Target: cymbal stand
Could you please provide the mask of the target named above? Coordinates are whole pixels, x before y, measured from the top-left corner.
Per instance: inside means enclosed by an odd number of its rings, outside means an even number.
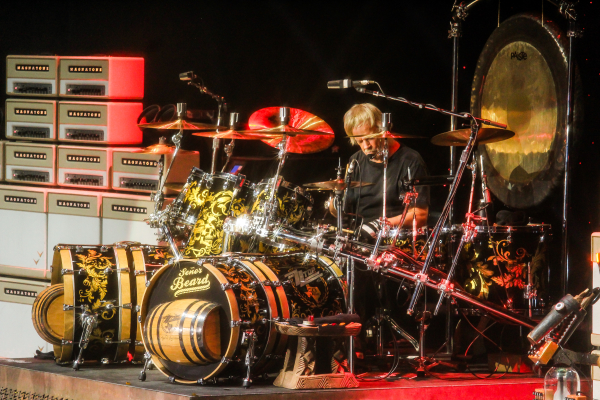
[[[265,205],[265,216],[263,227],[264,231],[261,233],[266,234],[269,228],[269,223],[272,217],[275,217],[277,210],[277,206],[276,191],[278,187],[281,172],[287,156],[287,134],[283,134],[282,140],[277,145],[279,150],[278,155],[279,160],[275,176],[272,180],[272,184],[270,188],[269,198]],[[288,125],[290,117],[290,109],[287,107],[281,107],[279,110],[279,116],[281,125]]]
[[[158,228],[164,237],[168,242],[172,252],[176,260],[181,259],[182,257],[166,222],[166,216],[168,209],[163,212],[160,211],[164,202],[164,188],[170,172],[181,146],[181,140],[183,136],[183,129],[181,128],[177,133],[173,135],[171,139],[175,146],[172,158],[166,171],[163,176],[164,162],[164,155],[161,159],[159,170],[159,185],[158,189],[154,195],[153,200],[155,204],[155,212],[150,217],[149,223],[152,228]],[[183,120],[187,111],[186,103],[177,103],[177,108],[178,120]]]
[[[437,315],[445,297],[449,297],[454,286],[451,282],[463,249],[466,243],[471,243],[476,234],[474,220],[483,220],[484,218],[476,216],[472,213],[472,209],[477,173],[477,161],[474,154],[472,163],[466,167],[472,170],[472,181],[466,222],[463,226],[463,234],[460,241],[453,259],[451,267],[446,278],[440,282],[438,289],[440,295],[433,315]]]
[[[383,203],[382,216],[380,219],[381,227],[378,233],[375,245],[369,259],[369,267],[376,262],[377,253],[382,241],[382,239],[388,235],[390,226],[386,215],[387,199],[387,173],[389,157],[388,138],[383,138],[383,147],[381,150],[381,155],[383,159]],[[391,129],[391,113],[382,113],[382,131],[387,131]]]
[[[229,163],[231,157],[235,146],[235,141],[233,138],[230,143],[224,146],[224,150],[227,158],[222,168],[221,172],[225,172],[225,169]],[[235,130],[239,117],[239,113],[232,113],[234,112],[230,113],[230,117],[229,126],[231,130]]]
[[[213,93],[204,85],[202,80],[192,71],[179,74],[180,80],[187,81],[189,85],[196,87],[202,93],[211,96],[218,104],[217,126],[221,126],[223,121],[223,113],[227,111],[227,105],[224,97]],[[213,151],[211,165],[211,175],[216,172],[217,157],[220,144],[219,138],[213,138]]]

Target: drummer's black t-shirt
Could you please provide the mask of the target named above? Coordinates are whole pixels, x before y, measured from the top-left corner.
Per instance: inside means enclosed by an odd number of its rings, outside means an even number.
[[[382,216],[383,196],[383,163],[377,163],[372,161],[360,150],[351,156],[351,160],[356,159],[360,168],[355,168],[352,175],[352,181],[360,181],[374,184],[360,188],[349,189],[346,206],[346,212],[356,213],[364,218],[364,222],[369,222]],[[402,180],[409,178],[408,170],[410,167],[411,179],[424,177],[428,175],[424,161],[418,152],[402,144],[400,148],[389,158],[387,174],[387,216],[391,217],[402,214],[404,206],[399,197],[405,192],[402,186]],[[429,188],[425,186],[417,187],[418,196],[416,202],[418,207],[423,208],[429,206]],[[360,209],[356,210],[357,202]],[[357,201],[359,196],[360,189],[360,202]]]

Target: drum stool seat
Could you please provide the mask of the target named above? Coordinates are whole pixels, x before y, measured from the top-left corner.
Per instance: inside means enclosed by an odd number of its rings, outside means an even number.
[[[344,349],[344,345],[347,336],[355,336],[359,334],[361,329],[361,324],[356,322],[344,323],[327,323],[327,317],[317,319],[318,323],[313,326],[307,325],[295,325],[285,322],[276,322],[276,328],[278,332],[289,336],[284,365],[274,383],[275,386],[284,387],[290,389],[307,389],[352,388],[359,386],[355,376],[349,371]],[[328,349],[327,354],[317,354],[317,348],[324,353],[324,349]],[[317,373],[326,371],[330,373]],[[332,318],[338,320],[337,316]]]

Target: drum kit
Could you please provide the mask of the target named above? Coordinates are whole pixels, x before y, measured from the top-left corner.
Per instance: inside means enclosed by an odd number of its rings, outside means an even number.
[[[224,149],[229,161],[236,140],[259,140],[278,150],[276,174],[253,185],[242,174],[216,170],[217,151],[213,152],[211,173],[193,167],[186,183],[165,185],[172,166],[160,162],[159,190],[151,195],[156,207],[148,222],[169,246],[144,246],[138,243],[120,243],[110,246],[56,246],[53,267],[52,290],[37,298],[34,308],[34,322],[39,333],[54,345],[57,363],[71,363],[77,370],[84,360],[108,363],[132,361],[145,363],[139,379],[146,379],[146,370],[152,363],[174,383],[214,383],[218,378],[247,376],[276,371],[285,353],[287,336],[276,332],[275,323],[291,318],[319,317],[354,312],[354,264],[359,263],[388,280],[413,282],[415,292],[421,285],[441,293],[437,309],[445,297],[454,299],[470,309],[511,324],[534,328],[531,311],[538,306],[531,276],[526,286],[512,285],[519,290],[497,290],[475,277],[465,289],[452,279],[463,249],[471,252],[474,246],[495,243],[492,253],[506,261],[516,254],[521,262],[540,245],[532,242],[533,249],[520,250],[519,229],[482,226],[470,204],[466,223],[457,228],[444,227],[442,218],[433,230],[402,229],[407,212],[415,201],[417,179],[409,180],[401,223],[392,227],[386,218],[385,192],[381,228],[374,245],[360,242],[354,232],[342,227],[344,194],[348,189],[371,184],[342,178],[342,168],[337,168],[337,179],[298,186],[283,179],[282,172],[288,153],[307,154],[323,150],[332,145],[335,136],[330,126],[317,116],[295,108],[272,107],[259,110],[250,117],[247,129],[238,129],[238,114],[231,113],[229,126],[221,126],[221,99],[217,125],[187,121],[185,104],[178,104],[176,121],[144,124],[139,127],[174,131],[172,147],[162,142],[146,151],[177,156],[184,133],[214,139],[213,150],[221,139],[232,140]],[[435,145],[472,147],[474,143],[492,143],[513,136],[511,131],[491,128],[474,130],[451,131],[432,138]],[[336,226],[323,225],[311,220],[313,205],[312,190],[332,191],[338,212]],[[439,239],[444,229],[464,233],[448,273],[426,268],[432,260],[450,257]],[[384,114],[382,132],[369,136],[381,138],[413,138],[417,136],[392,133],[390,114]],[[521,277],[512,261],[507,268],[494,275],[496,286],[506,288],[505,276]],[[178,196],[169,204],[164,206],[164,189],[177,190]],[[470,258],[469,269],[481,277],[480,259]],[[388,143],[383,139],[384,181],[387,177]],[[493,290],[496,302],[489,301],[482,294]],[[471,192],[472,205],[476,170],[474,162]],[[528,301],[510,302],[516,296],[528,296]],[[514,311],[518,308],[529,309],[529,316]],[[542,268],[530,262],[529,270]],[[487,257],[479,251],[477,257]]]

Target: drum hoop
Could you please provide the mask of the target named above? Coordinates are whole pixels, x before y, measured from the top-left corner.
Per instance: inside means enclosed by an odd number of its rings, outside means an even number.
[[[64,331],[63,338],[69,344],[55,346],[55,356],[62,362],[68,362],[72,358],[73,350],[75,345],[74,340],[74,328],[76,313],[75,309],[68,311],[64,311]],[[64,304],[70,306],[75,306],[74,289],[74,279],[72,274],[64,274],[62,277],[64,284]],[[59,255],[62,269],[73,271],[71,253],[71,248],[59,248]],[[57,346],[59,350],[59,355],[56,354],[56,350]]]
[[[277,304],[274,293],[266,287],[263,283],[266,279],[260,268],[250,261],[246,259],[236,260],[237,261],[253,273],[258,280],[266,295],[268,304],[271,314],[271,318],[268,322],[270,329],[262,355],[256,362],[257,367],[260,367],[267,355],[271,353],[275,345],[278,336],[273,321],[278,319],[279,315],[277,308]]]
[[[478,234],[497,233],[536,233],[551,232],[551,224],[540,224],[538,225],[514,226],[476,226],[476,231]]]
[[[133,307],[133,302],[131,290],[131,282],[129,264],[126,247],[113,246],[115,254],[116,265],[119,270],[117,281],[119,286],[119,306],[130,303]],[[116,360],[126,359],[130,344],[120,342],[131,340],[131,317],[132,309],[121,307],[118,309],[120,321],[118,332],[118,340],[117,349]]]

